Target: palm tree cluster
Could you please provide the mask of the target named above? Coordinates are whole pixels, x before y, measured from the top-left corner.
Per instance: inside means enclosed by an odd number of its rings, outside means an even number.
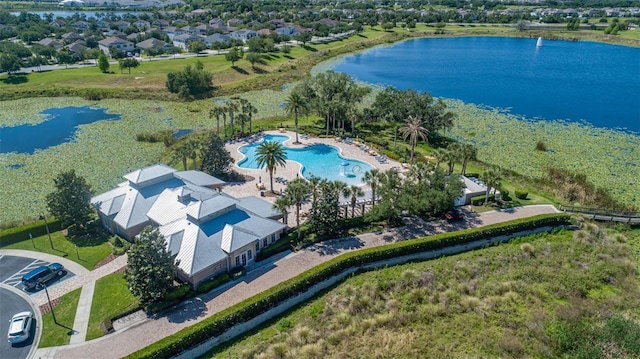
[[[350,113],[370,91],[369,87],[358,86],[353,78],[347,74],[328,71],[306,79],[292,91],[301,97],[303,102],[308,104],[309,109],[325,119],[325,124],[326,136],[331,133],[340,134],[344,133],[345,125]],[[352,117],[352,126],[355,117]]]
[[[257,108],[251,104],[251,102],[246,99],[238,97],[235,97],[223,104],[217,104],[209,111],[209,118],[216,118],[216,132],[221,138],[226,139],[227,137],[227,118],[229,119],[230,133],[230,138],[234,138],[236,135],[235,122],[236,118],[240,122],[241,134],[246,134],[244,126],[249,125],[249,133],[252,133],[252,125],[253,115],[257,114],[258,112]],[[223,123],[222,134],[220,134],[220,120],[222,117]]]
[[[177,163],[181,162],[183,166],[183,170],[187,171],[187,163],[190,158],[193,170],[198,169],[198,159],[202,160],[199,168],[205,172],[214,176],[225,178],[229,175],[230,165],[233,161],[230,154],[224,147],[224,143],[215,132],[211,132],[207,135],[188,138],[181,141],[174,147],[172,154],[171,163]]]

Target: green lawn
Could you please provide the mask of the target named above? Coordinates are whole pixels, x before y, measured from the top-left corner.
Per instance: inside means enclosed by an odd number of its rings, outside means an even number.
[[[97,338],[104,335],[100,327],[101,323],[112,318],[116,315],[133,308],[138,305],[138,299],[131,294],[121,273],[115,273],[106,276],[98,280],[95,287],[86,339],[89,340]]]
[[[69,343],[72,331],[79,299],[82,287],[75,290],[62,296],[58,305],[54,308],[57,324],[54,322],[52,313],[50,312],[42,316],[43,323],[41,323],[42,332],[40,341],[38,345],[39,348],[66,345]]]
[[[96,264],[106,257],[111,253],[111,248],[106,234],[96,234],[74,238],[71,240],[62,233],[58,224],[54,222],[50,224],[51,242],[49,240],[44,224],[40,221],[11,228],[0,230],[0,248],[5,249],[15,249],[28,250],[48,253],[63,257],[78,263],[90,270],[94,268]],[[31,232],[33,240],[28,237]]]

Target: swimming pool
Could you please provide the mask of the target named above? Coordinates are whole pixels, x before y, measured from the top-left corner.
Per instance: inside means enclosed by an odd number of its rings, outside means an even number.
[[[301,148],[293,148],[284,146],[288,160],[295,161],[302,165],[302,175],[308,179],[311,175],[329,180],[339,180],[350,185],[363,185],[362,178],[363,174],[374,167],[364,162],[340,156],[338,148],[324,144],[314,144],[305,146]],[[243,146],[238,149],[246,157],[237,163],[238,167],[249,169],[261,169],[257,166],[256,159],[256,149],[262,142]],[[265,135],[263,141],[275,141],[281,143],[289,140],[289,136],[279,135]]]

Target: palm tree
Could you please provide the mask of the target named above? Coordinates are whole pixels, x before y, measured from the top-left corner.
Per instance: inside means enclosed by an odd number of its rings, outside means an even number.
[[[408,172],[406,176],[409,179],[415,182],[415,183],[419,183],[426,179],[428,175],[429,171],[429,169],[428,165],[422,162],[418,162],[412,166],[411,167]]]
[[[312,208],[314,204],[315,204],[320,184],[325,180],[320,177],[312,177],[309,179],[309,183],[311,187],[312,193]]]
[[[299,144],[298,135],[298,118],[299,114],[303,113],[307,113],[309,105],[307,101],[303,96],[296,92],[292,92],[285,102],[285,111],[289,114],[294,114],[294,122],[296,137],[294,144]]]
[[[190,156],[190,150],[188,146],[188,142],[184,142],[175,148],[175,149],[172,155],[172,162],[176,163],[181,161],[183,165],[183,170],[186,171],[187,169],[187,160]]]
[[[209,118],[211,118],[215,117],[216,119],[216,134],[220,135],[219,134],[220,121],[220,117],[221,115],[225,115],[225,112],[223,108],[219,106],[216,106],[210,110]]]
[[[441,162],[446,161],[446,149],[442,148],[437,148],[432,151],[432,156],[435,157],[436,161],[435,167],[438,168]]]
[[[238,114],[237,118],[239,122],[240,122],[242,135],[246,134],[245,133],[245,124],[249,121],[249,117],[248,114],[242,112]]]
[[[376,189],[380,184],[382,176],[378,169],[372,169],[366,172],[365,172],[362,178],[362,181],[371,187],[372,193],[372,207],[375,206],[376,196]]]
[[[360,187],[355,185],[351,185],[343,190],[343,195],[346,197],[350,197],[350,202],[352,209],[352,218],[355,217],[355,208],[358,197],[360,197],[364,196],[364,192],[363,191]]]
[[[483,173],[479,178],[485,183],[487,187],[485,201],[485,206],[488,202],[489,194],[492,188],[496,188],[500,186],[500,182],[502,177],[502,170],[499,168],[492,168],[483,172]]]
[[[353,107],[347,111],[347,116],[351,122],[351,136],[355,136],[355,130],[356,122],[358,122],[362,121],[363,115],[362,111],[359,111],[357,108]]]
[[[226,104],[225,109],[228,114],[229,114],[229,118],[231,129],[231,137],[234,138],[235,136],[234,119],[235,111],[236,113],[239,109],[239,104],[235,101],[231,101]]]
[[[477,149],[475,146],[466,143],[461,145],[460,149],[462,158],[463,159],[462,170],[461,174],[464,176],[466,173],[466,168],[469,160],[475,160],[477,157]]]
[[[277,211],[283,214],[283,222],[284,224],[288,224],[288,212],[287,210],[290,205],[289,201],[286,197],[282,196],[283,197],[278,197],[273,205],[273,208]]]
[[[270,184],[271,192],[275,193],[273,189],[273,173],[277,166],[285,167],[287,158],[286,151],[281,143],[274,141],[266,141],[259,145],[256,151],[256,160],[258,167],[266,167],[266,169],[269,173],[270,177]]]
[[[258,113],[258,109],[252,105],[249,101],[245,99],[241,99],[242,108],[242,112],[247,115],[249,124],[249,133],[252,133],[252,118],[253,114],[257,114]]]
[[[443,160],[447,163],[448,167],[448,175],[451,175],[454,171],[454,169],[456,161],[458,161],[460,156],[459,147],[457,144],[452,144],[448,146],[448,148],[444,150],[444,156]]]
[[[199,140],[196,139],[192,139],[185,143],[185,147],[187,148],[188,156],[188,157],[192,159],[192,164],[193,170],[196,170],[198,153],[199,152],[201,148],[201,144]]]
[[[292,181],[288,183],[285,196],[289,205],[296,205],[296,214],[297,236],[298,242],[301,238],[300,217],[301,204],[308,201],[311,195],[311,187],[309,183],[302,178],[297,178]]]
[[[418,139],[421,138],[425,141],[427,141],[427,137],[428,129],[423,126],[423,121],[421,117],[415,116],[410,115],[406,121],[404,126],[400,128],[400,133],[406,141],[408,137],[411,147],[411,153],[410,162],[413,163],[415,147],[416,147]]]
[[[340,195],[347,188],[347,184],[344,182],[337,180],[335,180],[330,183],[330,190],[334,193],[336,194],[337,201],[334,205],[339,206],[339,203],[338,203]],[[337,212],[336,220],[340,219],[339,218],[340,211]],[[345,219],[347,216],[347,214],[345,210]]]

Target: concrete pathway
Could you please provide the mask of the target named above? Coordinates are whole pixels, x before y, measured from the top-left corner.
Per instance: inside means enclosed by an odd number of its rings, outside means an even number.
[[[178,306],[171,312],[155,318],[146,318],[139,316],[132,318],[119,330],[112,334],[92,341],[60,347],[38,349],[35,358],[107,358],[122,357],[136,351],[241,301],[288,280],[313,267],[346,252],[369,247],[373,247],[403,240],[460,229],[483,226],[496,223],[543,214],[559,212],[556,208],[550,205],[538,205],[481,213],[470,213],[465,221],[454,223],[443,221],[425,222],[415,217],[407,217],[405,226],[398,228],[320,243],[265,264],[246,274],[241,280],[233,282],[224,287],[185,302]]]
[[[82,343],[85,341],[91,310],[92,301],[95,287],[95,281],[92,281],[83,286],[81,291],[73,326],[73,334],[70,339],[70,344],[75,344]]]

